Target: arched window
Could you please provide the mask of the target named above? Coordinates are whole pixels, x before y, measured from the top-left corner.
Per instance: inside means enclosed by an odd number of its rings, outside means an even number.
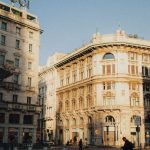
[[[139,98],[137,94],[135,93],[133,93],[130,98],[130,106],[139,106]]]
[[[72,101],[72,109],[75,110],[76,108],[76,103],[74,98]]]
[[[90,95],[88,95],[87,98],[87,108],[92,107],[93,103],[92,105],[92,99]]]
[[[61,126],[63,126],[63,121],[61,119],[59,122],[60,127]]]
[[[72,125],[75,126],[76,126],[76,120],[77,119],[73,118]]]
[[[83,117],[80,117],[80,125],[83,125],[84,122]]]
[[[88,118],[88,123],[91,124],[92,122],[92,117],[90,115]]]
[[[115,121],[114,117],[109,115],[110,116],[106,116],[105,118],[105,122],[108,123],[115,123]]]
[[[65,110],[68,111],[69,109],[69,102],[70,101],[66,100],[65,105]]]
[[[115,66],[115,60],[114,62],[115,58],[114,55],[111,53],[107,53],[103,56],[104,64],[102,66],[102,74],[105,75],[110,75],[115,74],[116,71]],[[106,61],[108,60],[112,60],[106,63],[104,62]]]
[[[66,126],[69,127],[69,121],[70,120],[66,119]]]
[[[106,53],[103,57],[103,59],[115,59],[114,55],[111,53]]]
[[[84,102],[82,97],[80,97],[79,100],[79,109],[82,109],[84,106]]]
[[[144,97],[144,106],[146,107],[150,107],[150,94],[146,94]]]
[[[62,112],[62,102],[60,102],[59,105],[59,111]]]

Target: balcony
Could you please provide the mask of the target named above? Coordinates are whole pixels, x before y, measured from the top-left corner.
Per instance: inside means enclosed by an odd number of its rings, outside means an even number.
[[[26,90],[31,92],[35,92],[35,87],[27,86],[26,85]]]
[[[6,60],[3,65],[2,63],[0,66],[0,80],[2,80],[12,75],[14,70],[14,62],[11,60]]]
[[[0,109],[7,109],[7,103],[4,102],[6,101],[0,101]]]
[[[35,111],[36,110],[36,106],[34,106],[30,105],[32,106],[27,106],[27,110],[30,111]]]
[[[20,85],[16,84],[18,83],[8,82],[0,82],[0,87],[4,88],[8,90],[20,90]]]
[[[23,110],[24,106],[23,108],[23,105],[19,104],[12,104],[12,108],[16,110]]]

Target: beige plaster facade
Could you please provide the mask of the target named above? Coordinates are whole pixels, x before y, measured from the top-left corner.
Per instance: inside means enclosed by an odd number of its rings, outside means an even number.
[[[14,141],[14,142],[19,143],[30,142],[35,143],[37,136],[37,122],[40,108],[37,102],[38,98],[38,68],[40,35],[41,31],[37,17],[29,13],[25,10],[16,8],[1,2],[0,3],[0,68],[6,68],[11,71],[12,75],[4,79],[1,79],[0,84],[0,142],[6,143]]]
[[[60,58],[61,58],[66,55],[62,53],[55,53],[54,55],[49,57],[46,65],[42,66],[40,66],[39,71],[39,81],[38,85],[39,89],[39,104],[43,106],[43,110],[40,115],[41,125],[41,140],[48,141],[56,140],[56,96],[57,78],[57,71],[55,67],[54,68],[54,64],[58,62]]]
[[[139,141],[142,146],[149,140],[150,134],[150,77],[150,42],[139,38],[136,36],[130,36],[120,29],[114,35],[101,35],[98,33],[94,34],[92,41],[62,58],[55,66],[57,70],[57,79],[58,83],[57,92],[57,131],[58,141],[61,143],[67,143],[67,141],[77,142],[81,137],[85,143],[101,145],[101,144],[118,146],[122,145],[122,137],[125,136],[137,145],[139,136]],[[136,131],[137,124],[140,128],[139,135]]]

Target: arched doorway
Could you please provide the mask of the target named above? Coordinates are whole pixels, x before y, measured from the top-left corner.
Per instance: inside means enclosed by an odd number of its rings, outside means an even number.
[[[103,128],[104,134],[103,133],[104,137],[103,135],[104,142],[104,145],[115,145],[116,138],[115,123],[116,125],[114,117],[110,115],[108,115],[107,117],[106,115],[104,122],[105,122],[104,125],[104,130]]]

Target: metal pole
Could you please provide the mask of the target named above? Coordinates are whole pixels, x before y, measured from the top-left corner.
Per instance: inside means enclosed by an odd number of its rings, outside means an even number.
[[[140,150],[140,146],[139,135],[139,131],[138,133],[138,149]]]

